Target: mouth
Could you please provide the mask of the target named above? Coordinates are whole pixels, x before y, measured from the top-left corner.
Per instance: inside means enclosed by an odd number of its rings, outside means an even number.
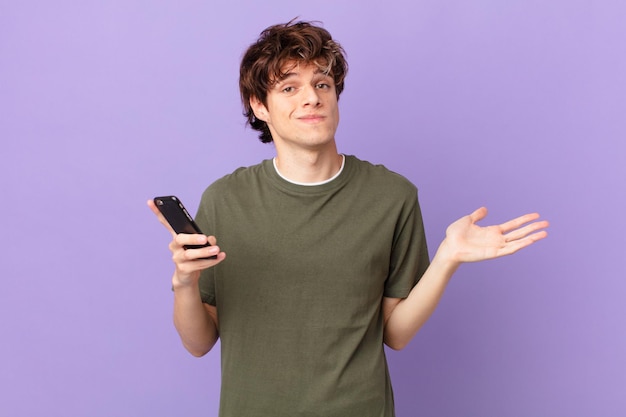
[[[325,118],[325,116],[319,115],[307,115],[299,117],[297,119],[306,123],[315,123],[323,121]]]

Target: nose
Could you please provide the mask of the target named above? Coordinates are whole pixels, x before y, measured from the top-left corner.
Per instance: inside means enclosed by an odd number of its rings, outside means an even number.
[[[303,98],[304,96],[303,104],[306,106],[311,106],[316,107],[320,105],[320,98],[319,93],[315,86],[311,85],[310,85],[305,88]]]

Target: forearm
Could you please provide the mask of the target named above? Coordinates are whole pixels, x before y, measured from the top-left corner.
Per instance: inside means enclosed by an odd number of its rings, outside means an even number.
[[[445,248],[445,243],[442,243],[428,268],[418,283],[412,290],[407,298],[400,300],[386,319],[384,331],[384,342],[390,347],[397,350],[404,348],[433,313],[441,298],[450,279],[460,264],[452,260],[452,257],[447,254]]]
[[[191,354],[198,357],[203,355],[210,351],[217,341],[219,335],[217,325],[217,317],[213,318],[209,313],[209,307],[202,302],[198,286],[197,285],[187,286],[178,286],[174,285],[174,324],[185,347]]]

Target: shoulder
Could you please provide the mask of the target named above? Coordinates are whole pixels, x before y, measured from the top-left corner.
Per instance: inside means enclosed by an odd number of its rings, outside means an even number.
[[[373,188],[379,188],[388,192],[398,192],[402,194],[406,194],[413,195],[417,193],[417,187],[409,180],[404,176],[387,168],[381,164],[374,164],[368,161],[363,160],[351,155],[347,155],[345,160],[352,165],[355,180],[364,183]]]
[[[206,188],[203,194],[203,199],[216,194],[222,194],[227,191],[231,191],[235,189],[239,190],[254,186],[256,182],[258,182],[265,165],[267,165],[268,161],[262,161],[261,163],[251,166],[238,168],[231,173],[223,176],[212,183]]]

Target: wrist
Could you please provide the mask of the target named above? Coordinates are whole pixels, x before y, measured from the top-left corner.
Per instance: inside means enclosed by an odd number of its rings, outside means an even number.
[[[447,268],[455,270],[462,264],[459,254],[454,251],[446,238],[443,240],[438,248],[433,261],[436,261],[441,264]]]
[[[187,274],[181,275],[177,270],[172,277],[172,289],[175,291],[183,291],[189,289],[197,288],[198,286],[199,272],[188,275]]]

